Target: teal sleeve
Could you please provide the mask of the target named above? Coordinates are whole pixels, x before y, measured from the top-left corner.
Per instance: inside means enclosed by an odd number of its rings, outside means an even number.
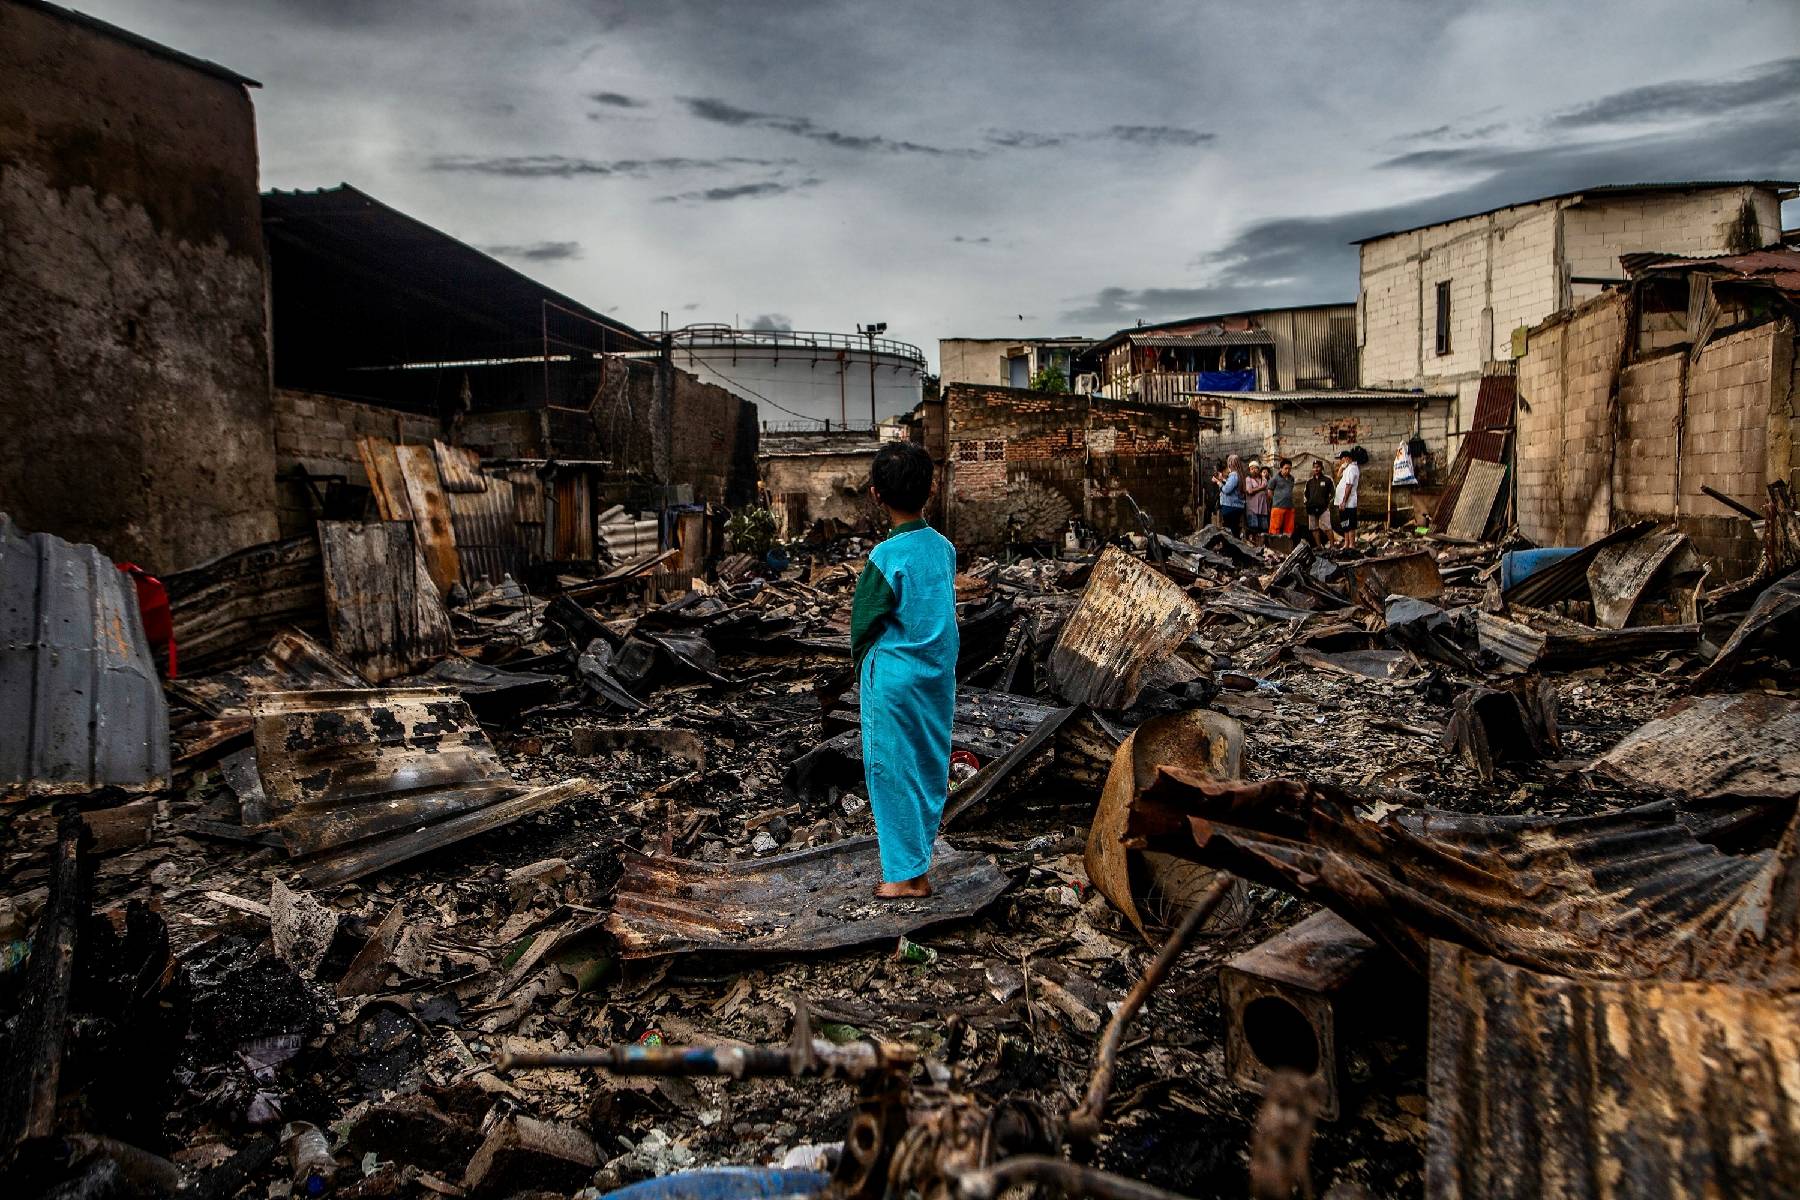
[[[882,620],[897,607],[897,598],[886,577],[873,561],[868,561],[859,576],[853,598],[851,618],[851,642],[854,662],[859,671],[861,663],[874,642]]]

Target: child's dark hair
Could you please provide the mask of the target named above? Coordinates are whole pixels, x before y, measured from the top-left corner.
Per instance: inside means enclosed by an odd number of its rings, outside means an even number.
[[[911,442],[888,442],[883,445],[875,457],[871,472],[871,482],[881,500],[890,507],[901,512],[914,513],[922,511],[929,497],[933,470],[931,458],[921,446]]]

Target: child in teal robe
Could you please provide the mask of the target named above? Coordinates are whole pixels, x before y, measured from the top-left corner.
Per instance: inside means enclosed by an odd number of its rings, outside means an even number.
[[[858,580],[852,607],[851,638],[859,686],[865,774],[877,832],[883,881],[874,894],[887,899],[931,894],[927,874],[947,795],[959,641],[954,598],[955,547],[919,516],[931,494],[932,462],[923,449],[911,443],[888,443],[878,452],[871,472],[873,497],[887,510],[893,524],[888,537],[874,548]]]

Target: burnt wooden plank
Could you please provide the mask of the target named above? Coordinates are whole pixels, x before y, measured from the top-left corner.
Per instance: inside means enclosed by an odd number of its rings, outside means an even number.
[[[437,463],[430,446],[402,445],[394,448],[412,515],[412,522],[426,568],[441,597],[460,579],[461,569],[450,506],[438,474]]]
[[[376,683],[415,671],[424,664],[451,652],[451,632],[448,617],[416,548],[414,526],[403,522],[321,522],[318,527],[325,568],[327,611],[333,647],[352,662],[369,682]]]

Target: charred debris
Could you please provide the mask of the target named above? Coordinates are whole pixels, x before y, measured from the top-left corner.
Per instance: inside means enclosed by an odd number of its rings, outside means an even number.
[[[953,790],[929,899],[879,905],[848,652],[849,602],[866,537],[688,561],[641,521],[608,514],[617,559],[586,578],[537,572],[470,589],[427,503],[238,554],[168,581],[168,629],[150,629],[120,574],[89,548],[7,527],[3,544],[8,712],[3,923],[6,1176],[19,1197],[603,1194],[649,1179],[658,1194],[992,1195],[1021,1184],[1086,1195],[1620,1195],[1654,1179],[1685,1195],[1797,1177],[1800,1105],[1788,1066],[1800,1020],[1794,513],[1780,486],[1764,512],[1765,562],[1748,582],[1709,591],[1680,532],[1637,524],[1525,572],[1506,547],[1387,534],[1358,552],[1259,549],[1215,527],[1038,557],[970,561],[956,583],[963,637]],[[167,640],[190,653],[171,677]]]

